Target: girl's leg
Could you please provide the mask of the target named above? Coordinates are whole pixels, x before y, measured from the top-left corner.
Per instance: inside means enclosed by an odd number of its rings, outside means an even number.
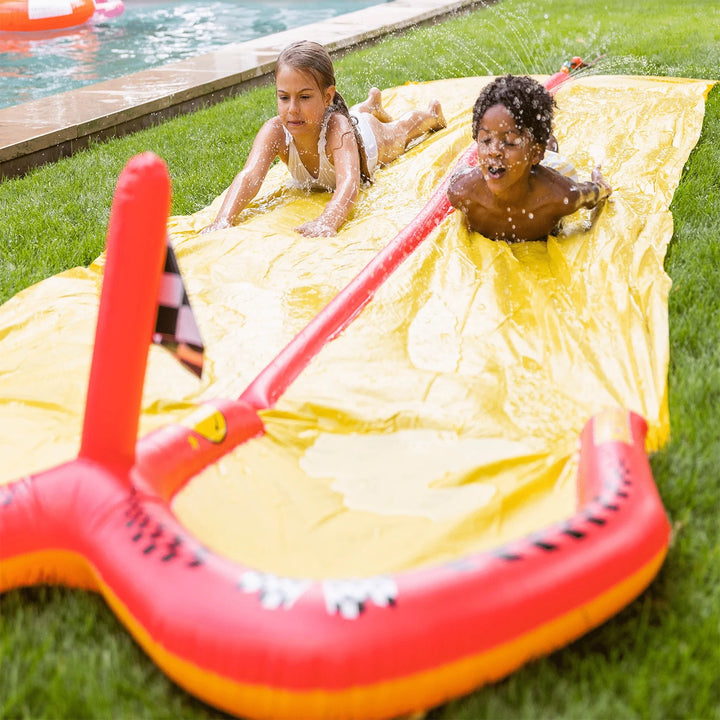
[[[368,97],[365,101],[352,107],[351,111],[358,113],[366,113],[374,116],[379,121],[385,123],[392,122],[392,117],[385,109],[382,104],[381,92],[378,88],[374,87],[369,90]]]
[[[376,138],[378,146],[378,164],[387,164],[403,154],[409,142],[429,132],[439,130],[445,127],[446,123],[439,100],[432,100],[429,105],[427,110],[418,110],[407,112],[396,121],[380,122],[373,114],[368,118]]]

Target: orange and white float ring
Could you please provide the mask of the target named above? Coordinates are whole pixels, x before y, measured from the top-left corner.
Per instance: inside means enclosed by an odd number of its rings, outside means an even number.
[[[96,12],[96,3],[92,0],[0,0],[0,31],[17,32],[33,32],[68,28],[81,25],[91,19]]]

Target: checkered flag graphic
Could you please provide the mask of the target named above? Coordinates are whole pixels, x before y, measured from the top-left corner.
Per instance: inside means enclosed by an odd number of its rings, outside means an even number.
[[[185,288],[184,282],[171,244],[168,237],[165,265],[161,280],[156,325],[152,342],[162,345],[175,355],[182,364],[199,377],[202,377],[204,346]]]

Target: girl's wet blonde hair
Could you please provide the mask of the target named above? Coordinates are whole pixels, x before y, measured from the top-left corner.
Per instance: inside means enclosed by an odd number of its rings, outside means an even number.
[[[276,62],[275,75],[282,66],[309,73],[316,79],[319,89],[324,90],[336,84],[333,63],[327,51],[321,44],[305,40],[292,43],[281,52]],[[357,120],[351,116],[347,105],[340,93],[336,90],[332,101],[327,110],[328,113],[338,112],[347,117],[353,128],[359,152],[361,177],[363,181],[368,182],[372,179],[368,171],[367,158],[365,147],[357,127]]]

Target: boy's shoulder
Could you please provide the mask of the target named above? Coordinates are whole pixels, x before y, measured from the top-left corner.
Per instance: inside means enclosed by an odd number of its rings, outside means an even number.
[[[572,194],[577,192],[577,180],[571,178],[565,175],[553,168],[540,164],[535,167],[533,173],[536,188],[550,199],[564,204],[565,198],[570,198]]]
[[[464,192],[471,188],[476,188],[479,183],[484,184],[484,179],[480,168],[476,166],[462,165],[453,170],[448,182],[448,190],[454,192]]]
[[[448,199],[453,206],[466,212],[471,204],[475,204],[478,200],[478,195],[482,194],[478,185],[483,181],[482,175],[478,168],[462,165],[453,171],[449,179],[446,194]]]

